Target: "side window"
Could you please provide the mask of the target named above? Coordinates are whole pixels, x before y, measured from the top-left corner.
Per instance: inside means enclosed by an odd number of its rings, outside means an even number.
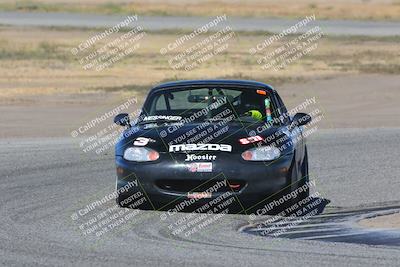
[[[283,122],[286,123],[287,123],[289,119],[285,114],[287,114],[287,110],[282,100],[278,94],[276,93],[275,92],[275,96],[277,100],[278,106],[277,111],[278,109],[279,115],[280,116],[284,116],[283,118]]]

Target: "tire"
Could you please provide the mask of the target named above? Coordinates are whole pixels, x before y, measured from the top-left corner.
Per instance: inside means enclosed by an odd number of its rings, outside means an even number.
[[[298,189],[300,185],[299,182],[298,182],[301,177],[301,172],[300,174],[299,169],[296,163],[295,156],[294,157],[291,168],[290,167],[291,181],[290,179],[291,186],[283,193],[288,194]],[[300,196],[299,194],[296,198],[292,199],[286,203],[286,208],[288,208],[292,206],[298,202],[299,200],[299,196]]]
[[[307,152],[306,150],[301,166],[297,166],[294,155],[293,161],[291,165],[289,173],[290,173],[290,178],[289,182],[291,185],[280,195],[289,194],[295,191],[304,185],[308,182],[308,161]],[[300,193],[294,198],[290,199],[282,208],[288,209],[289,208],[297,207],[296,205],[300,201],[309,196],[309,189],[306,190]],[[289,215],[294,211],[289,211],[291,212],[287,212],[287,215]]]
[[[305,148],[305,154],[303,160],[303,162],[301,168],[301,175],[300,180],[298,184],[298,187],[301,187],[305,185],[309,182],[309,176],[308,157],[307,148]],[[308,186],[307,189],[303,192],[299,194],[298,199],[299,200],[301,200],[306,198],[310,195],[309,194],[310,191]]]
[[[274,197],[273,200],[278,200],[282,198],[286,195],[286,196],[289,195],[298,188],[299,184],[298,183],[299,179],[301,176],[301,174],[295,160],[295,156],[294,154],[293,159],[288,173],[287,182],[287,187]],[[274,209],[271,214],[275,215],[279,213],[284,212],[286,213],[286,216],[291,214],[289,213],[284,210],[290,208],[297,203],[299,199],[299,195],[295,198],[291,198],[287,200],[282,204],[278,207],[274,208]]]

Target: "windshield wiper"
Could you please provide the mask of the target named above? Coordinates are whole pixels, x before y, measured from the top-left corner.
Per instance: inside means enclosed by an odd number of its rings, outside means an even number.
[[[237,121],[249,123],[254,123],[261,122],[255,119],[250,116],[239,116],[241,117],[236,117],[233,119],[231,120],[236,121]]]
[[[204,121],[215,122],[222,121],[226,119],[224,118],[207,118],[205,119],[204,120]]]
[[[163,119],[157,119],[153,120],[143,120],[139,122],[138,123],[138,124],[142,124],[157,123],[157,124],[160,123],[175,123],[180,121],[181,120],[177,120]]]

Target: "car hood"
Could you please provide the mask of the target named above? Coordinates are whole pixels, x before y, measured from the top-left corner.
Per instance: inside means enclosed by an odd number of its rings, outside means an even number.
[[[270,144],[280,138],[284,133],[277,127],[262,123],[251,124],[231,123],[225,123],[218,122],[206,123],[177,124],[170,124],[162,126],[148,125],[134,126],[124,131],[124,132],[116,146],[116,155],[122,155],[127,146],[144,146],[162,152],[174,152],[172,153],[184,152],[181,145],[178,149],[174,149],[177,145],[186,144],[210,144],[229,145],[232,153],[241,152],[252,147],[257,143],[262,143],[266,145]],[[214,152],[224,151],[224,147],[213,146]],[[209,150],[203,146],[201,147],[194,147],[195,151]],[[260,136],[255,140],[245,141],[252,136]]]

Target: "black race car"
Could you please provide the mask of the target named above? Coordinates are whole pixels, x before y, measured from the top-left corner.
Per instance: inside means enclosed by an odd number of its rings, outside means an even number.
[[[120,206],[141,209],[180,211],[246,213],[254,211],[258,214],[274,213],[277,208],[289,207],[309,195],[307,149],[303,135],[303,126],[311,121],[311,117],[303,112],[290,117],[278,93],[270,86],[261,82],[238,80],[196,80],[165,83],[155,87],[149,93],[139,117],[130,122],[128,114],[120,114],[115,117],[115,123],[126,127],[115,148],[117,173],[116,190],[117,202]]]

